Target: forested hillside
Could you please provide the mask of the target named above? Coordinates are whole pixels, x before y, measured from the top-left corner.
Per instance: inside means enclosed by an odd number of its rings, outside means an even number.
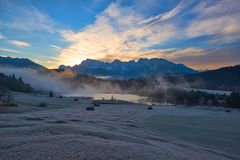
[[[33,88],[28,84],[24,83],[21,77],[17,78],[16,78],[14,74],[11,76],[7,76],[2,73],[0,73],[0,87],[3,88],[13,91],[24,92],[28,93],[33,91]]]

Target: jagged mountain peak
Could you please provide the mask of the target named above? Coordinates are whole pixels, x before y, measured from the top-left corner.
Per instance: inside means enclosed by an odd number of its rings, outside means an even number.
[[[73,66],[71,69],[81,74],[86,74],[96,76],[110,76],[114,79],[118,78],[125,79],[132,78],[136,78],[148,76],[157,76],[166,74],[179,75],[187,74],[191,73],[195,73],[198,72],[182,64],[177,64],[162,58],[153,58],[149,59],[145,58],[140,58],[140,59],[136,61],[132,60],[125,62],[117,59],[111,62],[104,62],[97,60],[91,59],[87,59],[83,61],[78,65]],[[63,68],[62,65],[61,68]]]

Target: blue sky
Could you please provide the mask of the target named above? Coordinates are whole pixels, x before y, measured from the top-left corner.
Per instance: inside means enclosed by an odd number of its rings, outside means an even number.
[[[54,68],[61,64],[70,65],[78,64],[82,61],[88,58],[106,61],[111,61],[115,59],[119,59],[124,61],[135,60],[141,58],[165,58],[172,61],[185,64],[196,69],[211,69],[231,65],[240,64],[240,0],[208,0],[204,1],[190,0],[119,0],[115,1],[111,0],[65,0],[1,0],[0,5],[0,56],[22,57],[27,58],[50,68]]]

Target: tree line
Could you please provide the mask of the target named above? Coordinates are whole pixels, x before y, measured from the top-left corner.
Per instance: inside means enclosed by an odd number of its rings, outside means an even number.
[[[0,87],[3,88],[13,91],[22,92],[28,93],[33,92],[33,88],[28,84],[23,82],[22,78],[21,77],[17,78],[16,77],[13,73],[11,76],[7,76],[2,73],[0,73]]]
[[[178,105],[195,106],[199,105],[200,106],[221,106],[235,108],[240,108],[240,92],[233,92],[229,95],[223,94],[212,94],[202,91],[195,91],[191,90],[191,91],[181,89],[173,88],[170,88],[166,89],[159,89],[148,95],[150,101],[162,103],[168,103]]]

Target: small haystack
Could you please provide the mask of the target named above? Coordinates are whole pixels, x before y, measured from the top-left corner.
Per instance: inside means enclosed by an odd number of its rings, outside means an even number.
[[[93,102],[93,105],[97,107],[100,106],[100,103],[97,102]]]
[[[74,98],[74,101],[79,101],[79,99],[78,98]]]
[[[47,103],[45,102],[40,102],[39,105],[39,107],[46,107],[47,105]]]
[[[6,95],[1,95],[0,98],[0,105],[5,106],[17,106],[17,104],[15,104],[15,102],[14,98],[11,94],[7,93]]]
[[[86,108],[87,111],[91,111],[95,110],[93,106],[90,106]]]
[[[151,105],[150,107],[149,105],[148,110],[152,110],[153,109]]]

